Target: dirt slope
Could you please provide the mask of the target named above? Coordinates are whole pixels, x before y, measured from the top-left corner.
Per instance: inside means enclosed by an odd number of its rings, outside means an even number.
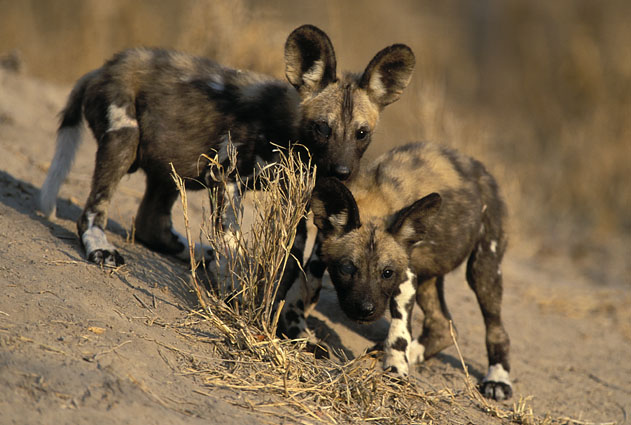
[[[95,148],[91,139],[82,145],[73,171],[61,192],[57,219],[50,222],[36,213],[33,205],[53,152],[56,118],[70,87],[57,87],[0,69],[0,389],[0,423],[220,423],[233,424],[293,422],[285,416],[268,416],[238,406],[254,395],[206,386],[187,369],[198,361],[215,362],[210,333],[206,344],[193,343],[177,326],[185,321],[194,298],[186,291],[187,266],[126,241],[126,234],[142,191],[143,180],[139,174],[124,179],[110,211],[110,239],[121,251],[129,264],[114,275],[83,261],[74,223],[88,192]],[[558,268],[544,267],[509,250],[504,268],[505,286],[504,317],[512,342],[512,361],[515,395],[511,403],[528,396],[536,415],[571,419],[579,423],[623,423],[631,421],[631,288],[622,281],[596,285],[559,262]],[[461,270],[448,277],[447,298],[458,330],[460,344],[471,373],[479,379],[486,369],[483,323],[472,292],[467,287]],[[328,286],[311,323],[335,345],[339,340],[349,354],[358,354],[386,333],[386,321],[363,327],[348,322],[338,310],[333,290]],[[462,372],[453,347],[417,369],[416,377],[429,388],[462,388]]]

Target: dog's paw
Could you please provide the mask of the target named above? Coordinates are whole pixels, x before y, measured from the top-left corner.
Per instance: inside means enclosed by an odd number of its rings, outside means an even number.
[[[399,378],[404,378],[408,376],[409,372],[409,367],[408,363],[405,359],[401,359],[395,358],[399,356],[391,356],[386,353],[384,360],[383,368],[386,372]]]
[[[506,400],[512,396],[512,387],[508,372],[500,363],[490,366],[487,376],[485,377],[480,385],[480,391],[485,397],[499,401]]]
[[[89,252],[87,257],[89,261],[101,266],[110,267],[117,267],[123,265],[125,262],[123,257],[119,254],[117,250],[113,249],[96,249],[90,252]]]
[[[512,396],[512,387],[509,383],[494,381],[485,381],[480,384],[480,391],[486,398],[493,399],[497,401],[500,401],[508,399]]]
[[[391,380],[398,382],[407,379],[408,375],[407,364],[403,368],[401,365],[397,366],[393,365],[387,366],[384,363],[384,372],[388,375]]]
[[[280,329],[280,323],[277,332],[277,337],[295,340],[299,343],[304,344],[304,350],[315,355],[314,356],[319,359],[325,358],[330,359],[332,351],[330,347],[323,341],[319,339],[306,327],[302,328],[294,326],[287,329]]]
[[[306,343],[305,350],[313,354],[314,354],[315,358],[320,359],[331,359],[331,349],[327,344],[322,341],[316,342],[309,341]]]

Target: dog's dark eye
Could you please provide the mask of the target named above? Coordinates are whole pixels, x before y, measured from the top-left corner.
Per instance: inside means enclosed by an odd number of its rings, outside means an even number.
[[[319,135],[325,138],[329,138],[331,135],[332,131],[331,127],[327,123],[323,121],[319,121],[314,124],[315,130]]]
[[[355,136],[357,140],[361,141],[365,139],[366,139],[369,134],[369,131],[365,128],[361,128],[356,131]]]
[[[341,264],[340,263],[339,269],[341,273],[349,275],[353,275],[357,270],[357,267],[350,261],[346,261]]]
[[[382,271],[382,278],[387,279],[389,279],[393,277],[394,273],[394,271],[388,268],[387,268]]]

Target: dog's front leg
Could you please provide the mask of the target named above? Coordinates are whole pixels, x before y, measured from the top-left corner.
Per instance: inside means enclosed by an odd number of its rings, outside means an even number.
[[[223,232],[223,239],[228,249],[236,253],[240,252],[241,235],[240,222],[240,218],[242,215],[242,195],[243,187],[237,182],[226,183],[224,195],[224,200],[225,204],[222,209],[221,218],[221,224]]]
[[[406,273],[407,278],[397,289],[390,300],[390,310],[392,319],[388,334],[385,343],[384,369],[393,373],[399,376],[407,376],[409,369],[409,357],[411,337],[411,318],[416,292],[416,276],[409,268]]]
[[[242,196],[243,186],[236,182],[226,182],[217,194],[217,203],[214,207],[219,209],[213,216],[215,217],[213,233],[209,238],[212,246],[203,245],[204,258],[208,260],[207,264],[215,278],[227,292],[235,289],[234,269],[241,263],[240,259],[244,254],[243,240],[241,230],[242,204]]]
[[[281,318],[279,325],[278,334],[292,339],[308,336],[306,318],[313,309],[317,303],[322,286],[322,278],[326,267],[320,258],[319,254],[320,250],[320,243],[316,236],[316,241],[306,265],[304,274],[300,272],[287,292],[285,298],[285,305],[281,314]]]

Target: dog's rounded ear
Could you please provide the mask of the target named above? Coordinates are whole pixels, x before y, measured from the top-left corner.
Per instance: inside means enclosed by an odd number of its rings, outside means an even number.
[[[312,25],[303,25],[295,30],[289,35],[285,45],[285,73],[288,80],[299,92],[303,97],[307,95],[320,90],[337,79],[336,74],[336,58],[332,43],[327,35],[320,29]]]
[[[330,177],[319,180],[316,185],[312,194],[311,203],[311,210],[313,211],[315,224],[325,237],[332,235],[341,235],[360,227],[359,211],[357,205],[353,196],[349,189],[340,181],[336,178]]]
[[[403,91],[409,84],[415,65],[415,57],[411,49],[407,46],[403,44],[395,44],[378,52],[368,65],[361,78],[359,86],[367,91],[370,99],[374,103],[381,109],[399,99]]]
[[[432,193],[395,213],[388,230],[401,244],[409,248],[415,243],[423,240],[428,230],[431,226],[440,209],[442,202],[441,196],[437,193]]]

